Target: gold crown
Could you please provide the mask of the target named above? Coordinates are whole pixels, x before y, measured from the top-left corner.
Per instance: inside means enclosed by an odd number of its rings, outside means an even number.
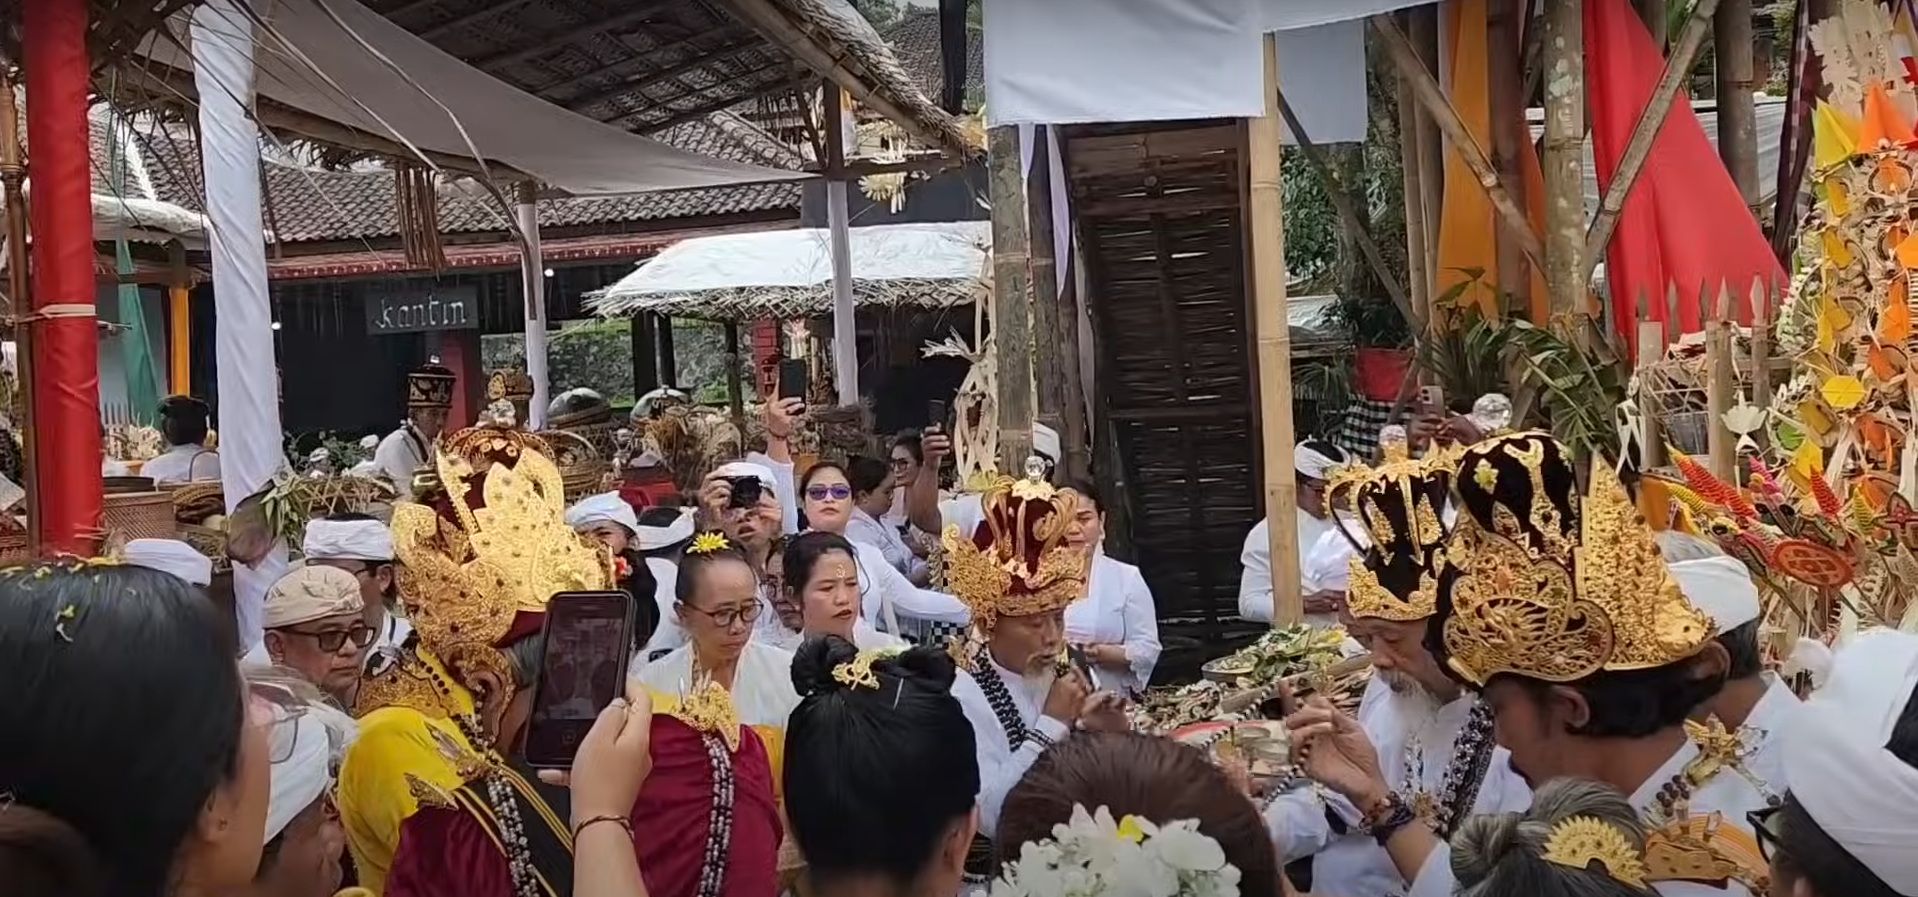
[[[538,441],[518,432],[474,428],[457,433],[436,456],[437,487],[395,507],[391,522],[401,595],[422,645],[464,681],[477,665],[499,673],[504,662],[497,649],[524,627],[515,627],[519,613],[541,613],[555,592],[608,589],[613,581],[609,554],[582,541],[563,521],[563,485],[558,469],[538,448]],[[454,445],[473,450],[475,454],[454,454]]]
[[[1042,480],[1043,468],[1034,469],[1029,461],[1027,478],[1018,480],[1002,476],[995,477],[981,495],[984,518],[973,533],[962,535],[956,526],[947,526],[942,539],[946,562],[945,583],[969,609],[975,626],[988,631],[999,616],[1030,616],[1058,610],[1083,596],[1090,559],[1085,551],[1065,544],[1065,535],[1075,513],[1076,501],[1072,494],[1059,492]]]
[[[1436,454],[1418,459],[1408,457],[1403,443],[1387,444],[1383,461],[1379,466],[1346,468],[1333,476],[1326,490],[1329,498],[1347,497],[1360,534],[1348,530],[1343,515],[1336,517],[1341,530],[1357,551],[1348,561],[1347,609],[1352,616],[1406,622],[1426,619],[1436,611],[1437,577],[1447,534],[1441,518],[1455,464],[1454,454]]]
[[[1714,634],[1707,618],[1688,604],[1661,557],[1650,532],[1610,466],[1598,459],[1591,466],[1590,485],[1581,502],[1571,464],[1563,448],[1545,434],[1516,433],[1487,440],[1466,451],[1455,478],[1462,512],[1447,549],[1447,566],[1441,575],[1441,604],[1448,608],[1441,631],[1451,669],[1479,688],[1499,673],[1507,673],[1550,682],[1572,682],[1600,672],[1663,667],[1695,655]]]
[[[503,369],[494,372],[489,378],[486,389],[486,394],[489,401],[523,401],[532,398],[536,391],[534,381],[527,372],[519,370]]]
[[[1617,828],[1594,817],[1580,816],[1566,819],[1553,826],[1548,836],[1542,858],[1549,862],[1586,871],[1595,863],[1602,867],[1603,873],[1617,882],[1642,889],[1647,886],[1647,869],[1641,853],[1627,836]]]

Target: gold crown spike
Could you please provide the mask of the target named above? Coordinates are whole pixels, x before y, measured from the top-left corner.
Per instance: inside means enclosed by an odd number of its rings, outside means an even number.
[[[973,533],[961,533],[957,526],[947,526],[942,539],[946,564],[945,583],[970,611],[975,625],[986,632],[1000,616],[1025,616],[1059,610],[1084,595],[1089,558],[1085,552],[1066,544],[1065,537],[1077,504],[1072,493],[1059,491],[1043,480],[1030,477],[1018,480],[999,475],[981,494],[983,521]]]
[[[539,450],[544,444],[524,433],[476,428],[456,434],[435,457],[440,490],[421,497],[432,504],[405,502],[395,505],[391,523],[396,558],[400,561],[400,592],[424,648],[450,665],[485,663],[512,629],[518,612],[542,612],[552,594],[564,591],[593,591],[611,588],[611,559],[565,526],[563,487],[558,468]],[[452,454],[455,445],[472,454]]]
[[[1600,672],[1658,668],[1694,656],[1713,635],[1707,618],[1688,604],[1661,557],[1651,534],[1608,463],[1594,461],[1588,490],[1581,500],[1567,453],[1546,435],[1522,432],[1485,441],[1465,452],[1456,479],[1463,512],[1445,551],[1448,575],[1441,578],[1451,609],[1441,629],[1451,668],[1479,688],[1499,673],[1507,673],[1550,682],[1572,682]]]
[[[1552,827],[1541,858],[1551,863],[1587,871],[1594,864],[1601,866],[1604,873],[1615,881],[1641,889],[1647,886],[1647,870],[1640,852],[1626,835],[1615,827],[1593,817],[1581,816],[1565,819]]]
[[[1437,574],[1447,534],[1441,518],[1453,470],[1452,458],[1440,454],[1412,460],[1401,447],[1388,446],[1385,459],[1378,467],[1348,469],[1336,474],[1328,488],[1328,496],[1348,499],[1358,532],[1351,532],[1341,515],[1337,525],[1358,552],[1348,560],[1347,608],[1354,617],[1415,622],[1436,612]]]

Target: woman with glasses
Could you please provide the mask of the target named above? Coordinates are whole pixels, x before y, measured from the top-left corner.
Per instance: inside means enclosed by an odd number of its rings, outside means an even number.
[[[364,667],[365,654],[378,633],[366,622],[359,578],[338,567],[314,565],[297,568],[280,578],[269,590],[264,603],[264,649],[271,662],[296,672],[343,707],[351,707]]]
[[[810,531],[826,532],[849,538],[856,552],[852,560],[857,569],[860,591],[860,613],[869,622],[882,630],[926,644],[943,641],[943,636],[963,630],[971,618],[964,605],[949,594],[918,588],[888,562],[884,553],[878,546],[852,539],[847,530],[855,509],[853,485],[843,465],[832,462],[820,462],[807,471],[800,481],[800,496],[805,519]]]
[[[663,698],[680,700],[710,681],[729,691],[739,722],[754,727],[776,764],[786,722],[799,699],[791,679],[792,653],[754,638],[755,625],[767,604],[760,601],[758,578],[743,552],[720,532],[705,532],[694,537],[679,564],[674,611],[677,622],[688,637],[688,642],[632,674],[639,683]]]

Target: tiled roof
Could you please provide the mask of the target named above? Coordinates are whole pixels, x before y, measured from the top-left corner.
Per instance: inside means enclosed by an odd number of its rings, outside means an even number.
[[[333,171],[288,164],[269,155],[263,161],[267,191],[267,225],[284,243],[349,241],[389,238],[399,235],[394,173],[385,169]],[[671,220],[800,209],[801,186],[789,182],[654,192],[619,196],[541,199],[539,206],[542,227],[567,227]],[[801,156],[735,114],[722,112],[675,126],[655,136],[668,144],[709,156],[791,170],[801,167]],[[188,128],[147,124],[135,133],[157,198],[197,210],[205,208],[200,160]],[[440,185],[439,229],[446,234],[507,231],[504,214],[483,188],[469,182]]]
[[[881,35],[893,46],[894,54],[902,66],[915,80],[927,96],[938,102],[944,85],[941,39],[938,10],[926,7],[908,6],[903,8],[900,17]],[[966,88],[969,97],[982,88],[984,75],[983,37],[975,32],[967,42]]]

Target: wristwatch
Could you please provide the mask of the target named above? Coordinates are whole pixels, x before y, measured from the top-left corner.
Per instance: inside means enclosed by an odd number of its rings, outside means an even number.
[[[1390,792],[1366,809],[1357,829],[1361,833],[1371,836],[1380,846],[1384,846],[1396,833],[1417,818],[1410,805],[1395,792]]]

